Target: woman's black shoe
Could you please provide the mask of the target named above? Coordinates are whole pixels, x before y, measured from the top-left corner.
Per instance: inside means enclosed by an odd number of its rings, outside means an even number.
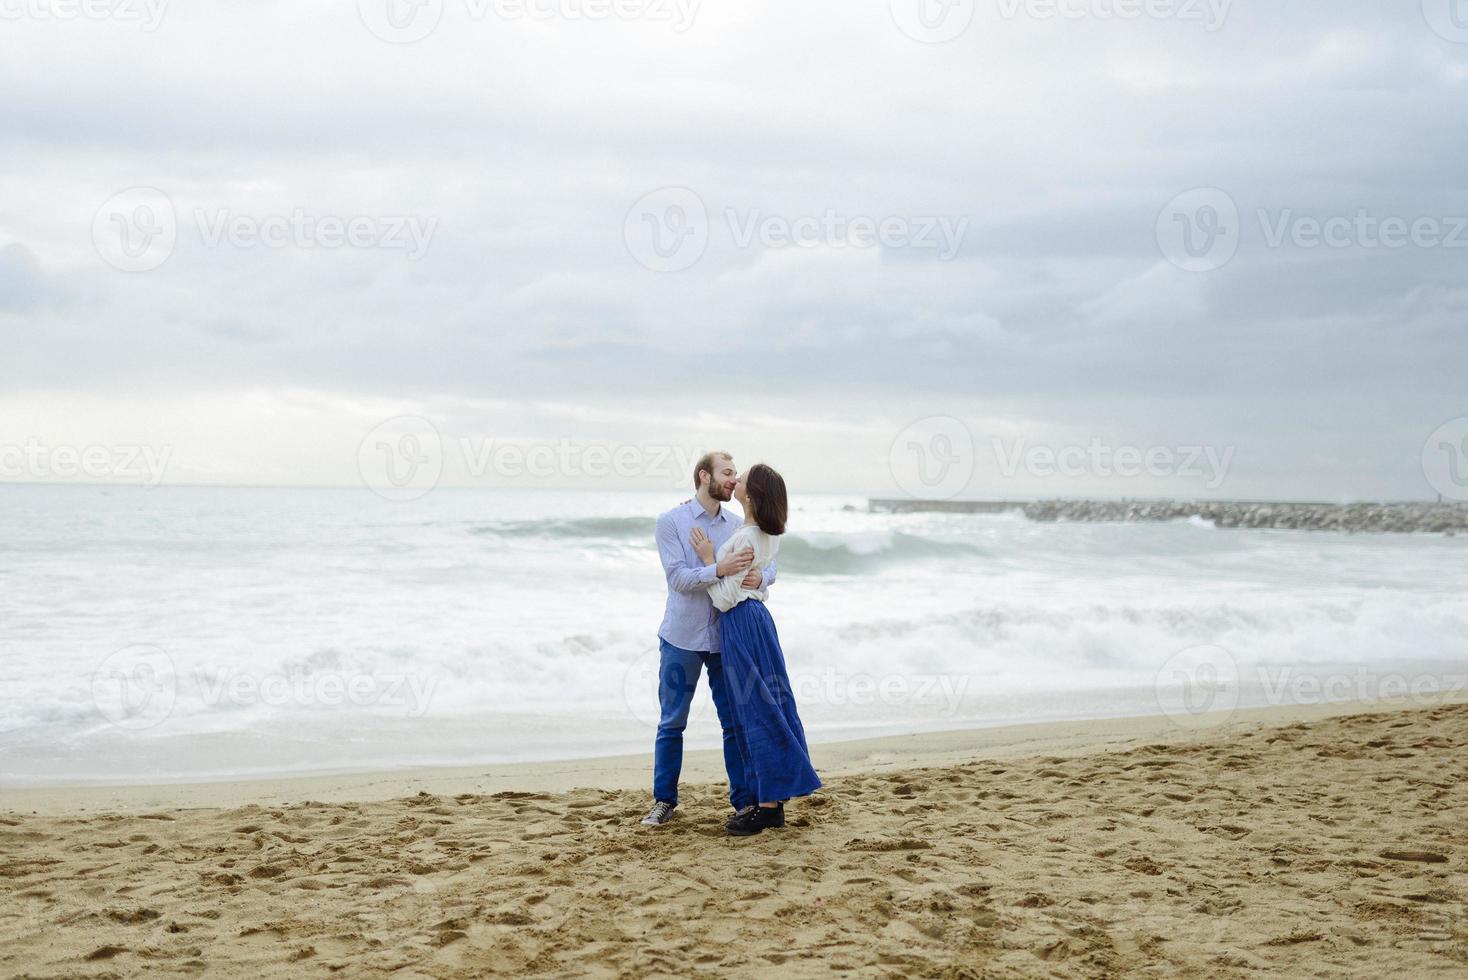
[[[745,817],[756,808],[756,805],[752,804],[738,810],[725,823],[726,830]]]
[[[752,807],[740,812],[726,824],[726,829],[729,834],[735,836],[751,836],[759,833],[768,828],[779,828],[785,825],[784,807],[782,803],[774,807]]]

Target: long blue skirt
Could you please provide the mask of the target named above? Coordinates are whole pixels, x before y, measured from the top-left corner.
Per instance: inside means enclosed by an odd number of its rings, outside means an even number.
[[[747,780],[758,802],[769,802],[807,795],[822,785],[811,763],[805,735],[798,713],[775,625],[763,602],[749,598],[721,615],[719,622],[722,651],[721,659],[726,689],[738,721],[738,741]]]

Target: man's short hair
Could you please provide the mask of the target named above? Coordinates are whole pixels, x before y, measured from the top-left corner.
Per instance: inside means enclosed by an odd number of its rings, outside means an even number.
[[[704,455],[697,461],[693,473],[693,484],[696,491],[700,486],[699,474],[703,472],[708,472],[712,481],[713,472],[716,460],[720,458],[728,459],[732,461],[732,457],[729,453],[721,451],[712,451]]]

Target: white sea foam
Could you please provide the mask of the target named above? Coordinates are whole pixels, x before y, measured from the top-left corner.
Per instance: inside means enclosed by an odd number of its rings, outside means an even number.
[[[351,491],[0,487],[0,781],[90,776],[123,779],[311,768],[549,757],[648,748],[655,723],[656,635],[665,588],[652,541],[653,518],[678,500],[650,494],[438,492],[406,505]],[[1468,542],[1446,538],[1231,530],[1200,535],[1196,521],[1154,525],[1035,524],[1012,515],[869,514],[851,498],[797,497],[770,602],[812,737],[1156,710],[1159,672],[1179,650],[1212,644],[1265,692],[1280,671],[1431,671],[1444,678],[1468,659]],[[712,744],[717,726],[704,693],[689,729],[693,744]]]

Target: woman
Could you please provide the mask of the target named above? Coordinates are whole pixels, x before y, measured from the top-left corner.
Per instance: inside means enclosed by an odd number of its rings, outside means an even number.
[[[725,827],[732,836],[750,836],[767,828],[784,826],[784,802],[792,797],[809,795],[822,784],[811,764],[803,727],[799,718],[775,625],[765,605],[766,592],[744,588],[741,575],[720,578],[708,591],[714,604],[722,613],[719,624],[724,675],[738,721],[738,745],[759,804],[739,811]],[[746,514],[744,523],[716,553],[712,543],[698,528],[693,532],[692,545],[707,566],[732,551],[753,548],[755,568],[766,569],[778,553],[778,536],[784,533],[788,504],[784,479],[768,465],[757,464],[740,477],[733,493]]]

